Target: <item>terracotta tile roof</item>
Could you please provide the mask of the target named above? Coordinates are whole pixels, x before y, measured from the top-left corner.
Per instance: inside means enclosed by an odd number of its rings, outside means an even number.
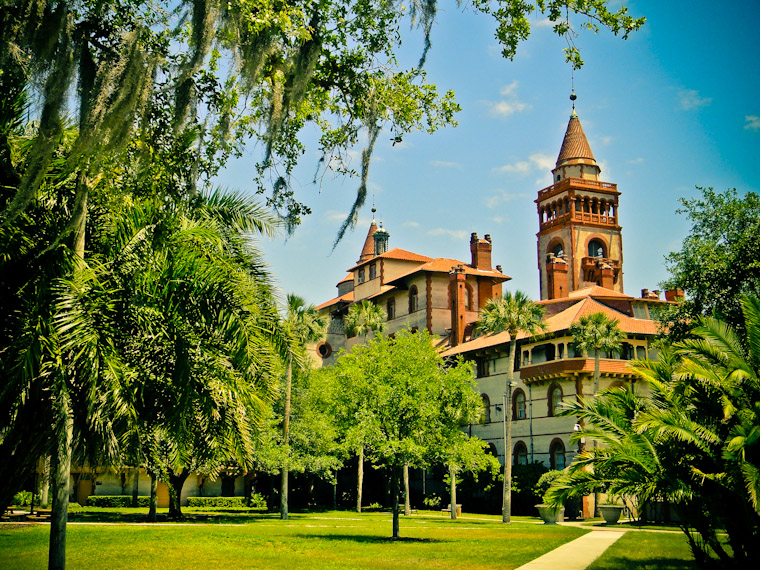
[[[591,297],[610,298],[618,298],[633,299],[634,297],[609,289],[599,286],[591,286],[570,292],[568,295],[569,298]]]
[[[360,257],[357,263],[360,263],[369,259],[373,257],[374,253],[374,242],[373,235],[378,228],[376,223],[374,217],[370,225],[367,236],[365,240],[364,245],[361,252]]]
[[[337,285],[350,281],[353,281],[353,274],[349,273],[348,273],[345,278],[340,281]]]
[[[445,273],[449,273],[453,267],[461,265],[464,269],[465,275],[470,275],[490,277],[499,282],[509,281],[512,278],[494,269],[490,270],[480,270],[475,268],[470,265],[455,259],[441,258],[437,258],[414,268],[388,282],[393,283],[398,281],[415,273],[423,271]]]
[[[547,332],[553,332],[567,330],[574,323],[579,321],[581,317],[600,312],[618,320],[620,328],[624,333],[653,335],[657,333],[657,325],[656,321],[632,318],[589,297],[580,300],[564,310],[546,319]],[[443,352],[443,356],[451,356],[508,343],[510,338],[507,332],[495,334],[476,338]],[[525,338],[529,335],[519,332],[518,339]]]
[[[381,259],[379,258],[388,259],[392,259],[406,261],[417,261],[423,263],[433,260],[432,258],[398,248],[394,248],[378,256],[372,257],[358,263],[347,270],[349,272],[354,270],[360,266],[371,260]]]
[[[326,308],[336,305],[342,302],[349,303],[353,302],[354,295],[353,291],[346,294],[335,298],[321,304],[316,307],[316,310],[320,310]]]
[[[569,121],[560,151],[557,159],[556,166],[559,166],[566,161],[573,159],[587,159],[596,162],[589,144],[578,117],[574,111]]]

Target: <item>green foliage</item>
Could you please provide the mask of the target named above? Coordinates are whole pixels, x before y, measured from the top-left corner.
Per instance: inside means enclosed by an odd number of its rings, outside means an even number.
[[[562,472],[557,470],[550,470],[540,476],[535,487],[535,492],[545,500],[546,500],[546,494],[554,483],[562,476]]]
[[[345,330],[348,335],[358,335],[366,337],[372,332],[383,332],[387,316],[382,308],[368,300],[363,300],[350,306],[347,314],[344,319]]]
[[[436,510],[440,509],[442,502],[442,498],[437,495],[430,495],[423,498],[423,503],[428,509]]]
[[[106,495],[92,495],[87,498],[87,505],[93,507],[118,508],[125,508],[132,507],[132,495],[126,495],[110,496]],[[146,508],[149,507],[150,497],[148,496],[138,496],[138,507]]]
[[[681,250],[666,256],[666,264],[672,276],[660,285],[665,289],[683,289],[687,297],[682,303],[665,307],[658,316],[670,340],[678,340],[686,337],[693,322],[701,316],[712,316],[726,322],[741,332],[744,326],[740,298],[742,294],[760,295],[760,244],[757,238],[760,233],[760,196],[755,191],[739,195],[735,189],[719,193],[710,188],[698,188],[702,195],[698,198],[680,200],[682,207],[677,213],[685,214],[692,224],[691,232],[684,240]]]
[[[254,494],[248,502],[244,497],[188,497],[188,507],[211,508],[240,508],[244,507],[259,508],[266,508],[266,500],[259,494]]]
[[[32,498],[32,493],[28,491],[20,491],[14,495],[12,500],[12,504],[16,506],[30,506]]]
[[[628,501],[637,500],[639,512],[652,502],[666,501],[677,509],[697,563],[703,567],[744,567],[760,556],[760,476],[760,303],[757,298],[743,298],[746,334],[743,338],[724,322],[704,317],[693,331],[694,338],[685,340],[662,352],[658,361],[644,361],[633,364],[637,374],[649,385],[649,394],[633,393],[629,387],[608,390],[592,401],[569,403],[563,415],[575,416],[587,422],[582,430],[573,435],[574,440],[584,437],[599,441],[602,445],[582,451],[548,493],[551,502],[561,502],[568,497],[596,491],[609,492]],[[721,531],[727,534],[727,546],[720,537]]]

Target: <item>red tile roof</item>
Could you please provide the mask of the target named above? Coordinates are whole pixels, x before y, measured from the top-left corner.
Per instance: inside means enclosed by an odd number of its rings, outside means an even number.
[[[354,295],[353,291],[346,294],[335,298],[321,304],[316,307],[316,310],[320,310],[326,308],[336,305],[342,302],[349,303],[353,302]]]
[[[384,259],[390,259],[406,261],[417,261],[422,263],[427,262],[432,260],[432,258],[398,248],[394,248],[382,254],[360,262],[347,270],[348,271],[352,271],[368,262],[383,258]]]
[[[547,328],[546,332],[555,332],[569,329],[572,324],[579,321],[581,317],[600,312],[619,321],[619,327],[624,333],[653,335],[657,333],[657,322],[649,320],[632,318],[587,296],[574,303],[569,307],[558,313],[547,318],[545,322]],[[479,350],[508,343],[510,338],[507,332],[503,332],[476,338],[443,352],[443,356],[450,356]],[[517,339],[530,336],[520,332]]]
[[[445,273],[449,273],[451,269],[460,265],[463,267],[465,275],[470,275],[490,277],[499,282],[509,281],[512,278],[494,269],[490,270],[483,270],[477,269],[468,264],[458,260],[445,258],[437,258],[414,268],[388,282],[393,283],[398,281],[415,273],[423,271]]]
[[[369,259],[373,257],[375,249],[374,248],[374,240],[373,235],[378,228],[373,216],[364,245],[361,252],[360,257],[357,263],[360,263]]]
[[[564,162],[573,159],[587,159],[595,162],[594,156],[580,122],[580,121],[574,110],[569,121],[560,151],[557,159],[556,166],[560,166]]]

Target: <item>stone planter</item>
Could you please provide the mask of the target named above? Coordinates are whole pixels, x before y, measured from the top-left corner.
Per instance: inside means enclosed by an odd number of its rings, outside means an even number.
[[[612,525],[617,524],[620,518],[622,511],[624,507],[619,505],[599,505],[599,509],[604,519],[606,524]]]
[[[564,507],[554,507],[543,504],[535,505],[539,512],[540,517],[544,522],[544,524],[556,524],[564,521]]]

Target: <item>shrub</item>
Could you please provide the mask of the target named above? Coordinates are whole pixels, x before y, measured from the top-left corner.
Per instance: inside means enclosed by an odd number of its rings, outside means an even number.
[[[198,507],[211,508],[215,507],[234,508],[241,508],[245,506],[244,497],[188,497],[188,507]]]
[[[31,505],[32,493],[28,491],[20,491],[14,495],[13,499],[12,504],[16,506],[26,506]]]
[[[110,496],[106,495],[93,495],[87,498],[87,504],[90,506],[112,508],[126,508],[132,506],[132,495],[126,495]],[[138,496],[138,507],[148,508],[149,506],[150,496]]]
[[[431,496],[425,497],[423,501],[424,505],[430,509],[435,510],[439,509],[442,501],[441,496],[432,495]]]

